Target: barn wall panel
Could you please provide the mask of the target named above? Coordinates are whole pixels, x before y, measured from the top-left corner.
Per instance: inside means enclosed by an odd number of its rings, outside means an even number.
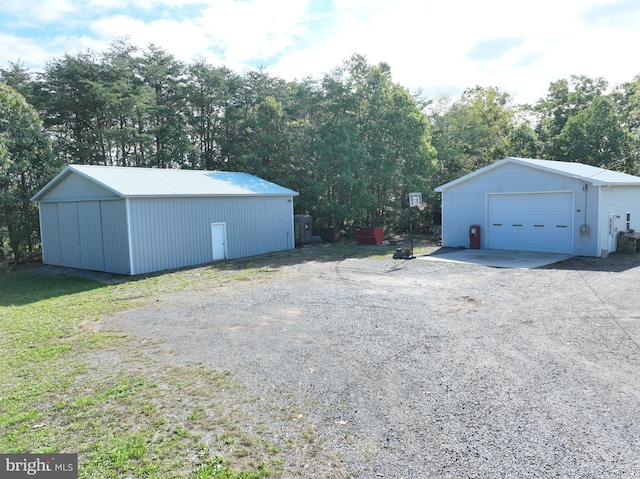
[[[227,254],[230,259],[261,254],[293,248],[293,214],[291,197],[220,197],[215,198],[152,198],[130,199],[132,252],[133,258],[133,274],[207,263],[213,260],[211,230],[211,223],[226,223]]]
[[[58,211],[59,223],[58,227],[60,232],[61,245],[60,252],[61,250],[60,265],[76,268],[82,268],[80,240],[80,230],[78,210],[78,206],[76,202],[69,202],[67,203],[58,203]]]
[[[100,201],[102,223],[101,221],[104,255],[104,271],[122,274],[130,274],[130,262],[128,242],[127,221],[126,204],[124,200],[116,201]]]
[[[78,210],[79,233],[80,255],[80,261],[83,269],[102,271],[104,268],[104,249],[100,201],[77,202]]]
[[[61,236],[59,226],[58,205],[54,203],[39,203],[40,230],[42,247],[42,256],[44,264],[61,265],[62,255]]]

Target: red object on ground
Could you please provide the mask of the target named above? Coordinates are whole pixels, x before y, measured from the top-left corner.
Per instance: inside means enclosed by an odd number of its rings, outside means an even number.
[[[383,227],[365,227],[361,228],[356,228],[355,231],[356,239],[359,244],[381,244],[383,241]]]
[[[469,233],[470,249],[481,249],[481,242],[480,225],[473,225],[469,227]]]

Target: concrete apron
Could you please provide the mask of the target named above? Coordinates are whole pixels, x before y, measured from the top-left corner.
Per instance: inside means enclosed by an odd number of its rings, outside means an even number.
[[[438,261],[476,264],[486,266],[502,268],[531,269],[551,264],[571,258],[572,255],[565,254],[521,251],[497,250],[473,249],[463,249],[446,253],[434,254],[423,256],[418,256],[417,259],[431,261]]]

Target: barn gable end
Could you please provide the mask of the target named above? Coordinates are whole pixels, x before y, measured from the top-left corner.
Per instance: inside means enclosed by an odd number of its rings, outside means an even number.
[[[40,202],[82,201],[113,199],[121,198],[113,192],[80,175],[74,174],[66,174],[57,181],[46,191],[46,195],[39,199]]]

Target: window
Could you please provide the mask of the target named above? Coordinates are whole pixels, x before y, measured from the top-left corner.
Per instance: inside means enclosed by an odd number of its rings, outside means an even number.
[[[630,224],[631,226],[630,218],[630,214],[628,211],[626,214],[626,230],[628,231],[631,229]]]

